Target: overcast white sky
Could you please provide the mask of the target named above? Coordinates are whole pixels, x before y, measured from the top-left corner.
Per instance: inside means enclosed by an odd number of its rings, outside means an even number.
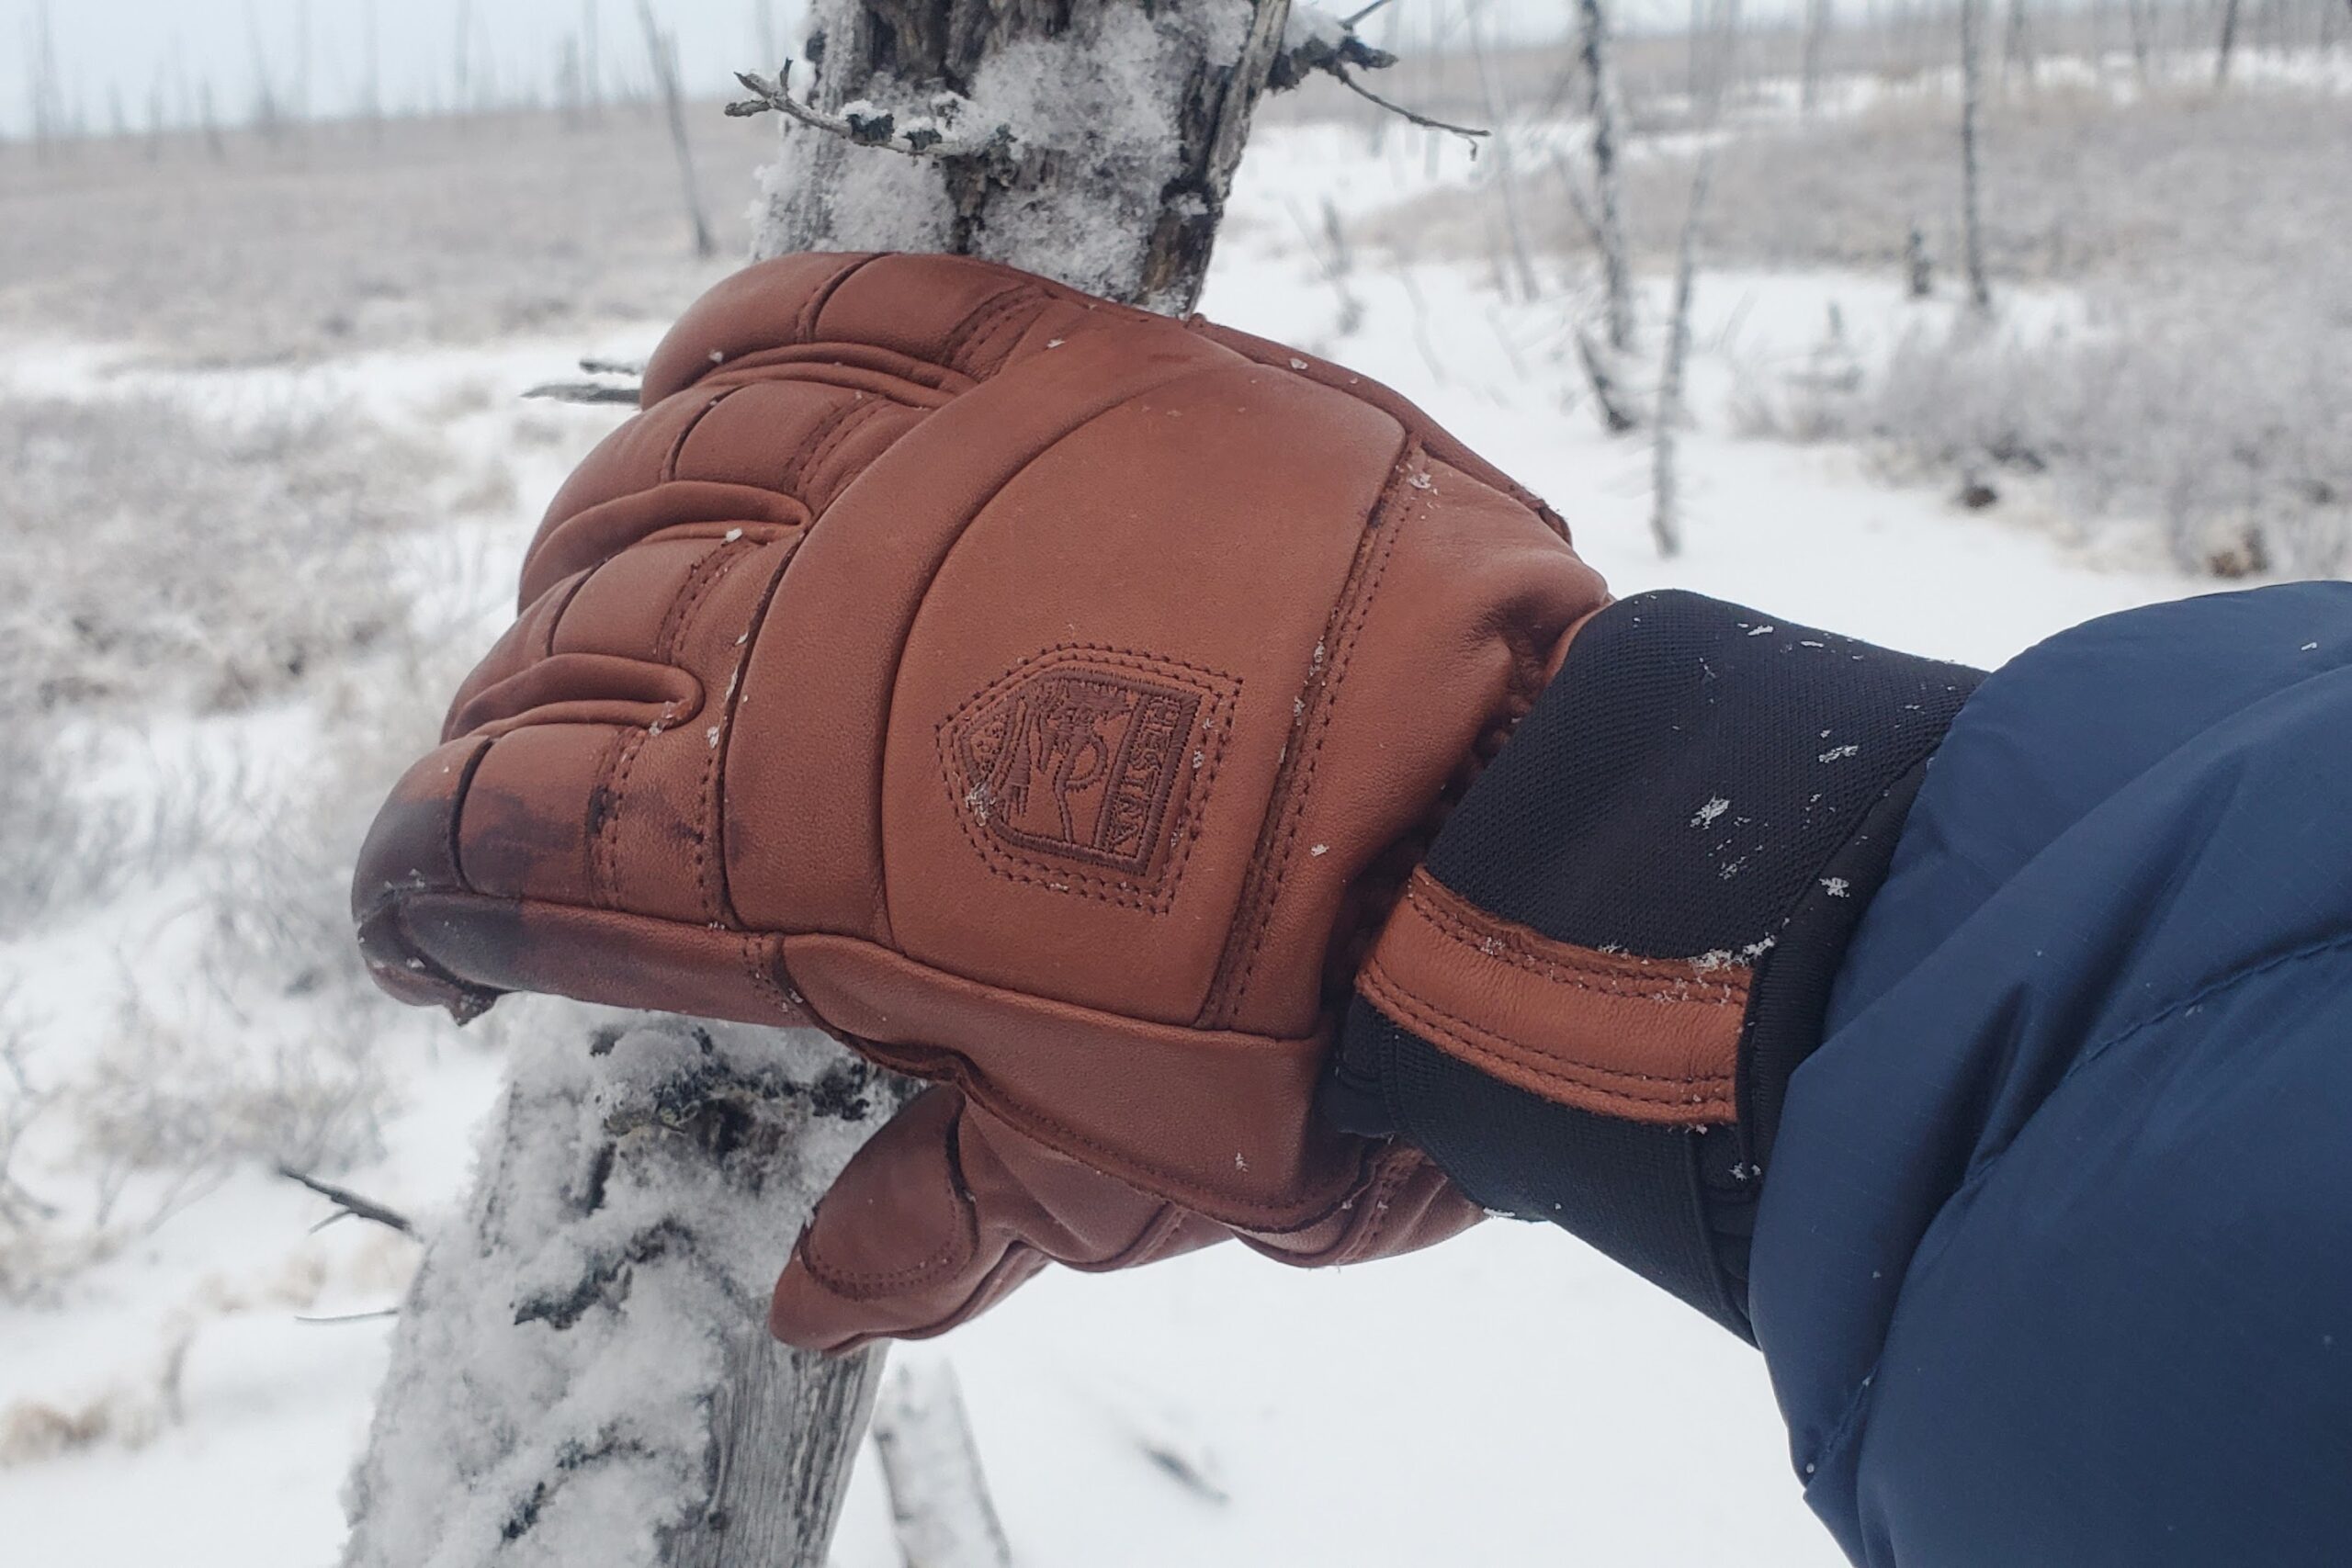
[[[153,86],[183,72],[191,86],[209,79],[222,118],[242,118],[254,98],[256,39],[282,94],[296,74],[302,32],[308,33],[312,112],[333,113],[356,104],[364,89],[369,17],[373,14],[385,99],[393,107],[449,100],[463,17],[475,82],[530,82],[544,90],[554,77],[559,51],[594,12],[602,37],[603,73],[615,85],[646,81],[646,52],[633,0],[48,0],[60,81],[68,98],[79,95],[85,119],[96,130],[108,123],[110,88],[119,89],[132,124],[143,124]],[[804,0],[654,0],[657,15],[678,37],[684,74],[690,86],[714,96],[731,87],[731,71],[758,63],[759,15],[763,3],[782,49],[797,44]],[[1,0],[0,127],[18,134],[28,124],[37,0]],[[167,85],[167,113],[179,89]]]
[[[452,98],[462,17],[475,83],[549,85],[563,41],[580,34],[591,11],[598,17],[604,79],[616,87],[646,81],[646,55],[635,0],[47,0],[59,81],[87,126],[102,131],[111,120],[110,93],[119,93],[130,124],[143,127],[151,96],[161,83],[166,116],[175,117],[208,80],[222,119],[243,118],[255,98],[255,53],[265,56],[282,98],[289,92],[307,30],[311,112],[324,115],[348,110],[364,94],[369,17],[375,18],[383,96],[392,108],[441,105]],[[778,62],[759,60],[763,9],[783,52],[797,48],[805,0],[654,0],[658,16],[678,36],[684,79],[692,91],[713,96],[731,90],[733,70]],[[21,134],[28,125],[37,0],[0,0],[0,134]],[[1486,0],[1497,34],[1555,34],[1567,25],[1568,0]],[[1458,13],[1462,0],[1397,0],[1407,39],[1420,35],[1430,16]],[[1670,9],[1675,0],[1634,0],[1634,10]],[[1383,37],[1380,24],[1367,24],[1369,36]]]

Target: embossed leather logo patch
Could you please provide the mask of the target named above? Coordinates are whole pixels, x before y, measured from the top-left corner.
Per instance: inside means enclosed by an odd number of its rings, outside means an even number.
[[[1237,682],[1213,671],[1124,649],[1075,645],[1049,650],[1018,665],[967,702],[939,727],[944,773],[968,836],[995,870],[1018,880],[1150,908],[1164,908],[1182,863],[1187,825],[1196,820],[1221,752]]]

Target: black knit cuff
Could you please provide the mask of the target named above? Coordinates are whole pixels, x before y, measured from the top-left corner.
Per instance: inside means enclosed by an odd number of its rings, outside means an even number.
[[[1747,1239],[1789,1075],[1818,1042],[1831,984],[1860,913],[1881,882],[1928,758],[1982,674],[1790,624],[1692,593],[1667,591],[1618,603],[1581,629],[1558,676],[1446,824],[1361,977],[1321,1098],[1327,1113],[1346,1130],[1413,1141],[1489,1210],[1560,1224],[1745,1337]]]

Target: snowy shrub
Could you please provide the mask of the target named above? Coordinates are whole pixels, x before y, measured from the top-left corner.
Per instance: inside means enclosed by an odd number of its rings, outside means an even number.
[[[47,1109],[50,1098],[33,1081],[28,1062],[29,1030],[12,987],[0,989],[0,1302],[18,1300],[54,1270],[48,1224],[53,1212],[27,1184],[26,1173],[19,1168],[28,1134]]]
[[[143,355],[186,366],[273,364],[421,342],[467,343],[534,332],[569,339],[608,322],[667,320],[741,260],[749,234],[741,203],[718,202],[711,211],[721,255],[697,262],[680,214],[670,145],[632,111],[588,123],[526,110],[488,118],[305,124],[299,156],[233,131],[218,163],[192,145],[174,145],[151,163],[137,139],[92,140],[47,167],[13,158],[0,199],[0,322],[41,337],[63,333],[98,342],[135,337]],[[773,156],[773,128],[719,116],[715,106],[687,117],[709,190],[750,190],[754,170]]]
[[[254,1159],[302,1168],[346,1163],[374,1152],[385,1093],[369,1037],[333,1027],[315,1013],[294,1021],[205,1016],[211,998],[175,997],[169,1014],[133,982],[123,987],[113,1025],[58,1100],[78,1140],[82,1165],[97,1175],[97,1226],[121,1222],[143,1229],[174,1213],[239,1160]],[[138,1210],[124,1213],[121,1201],[140,1177],[161,1177],[162,1182],[140,1183]]]
[[[76,775],[81,770],[74,751],[20,705],[0,699],[0,727],[16,739],[8,765],[0,768],[0,939],[15,934],[49,908],[104,891],[115,883],[114,835],[106,830],[105,813],[79,793]]]
[[[173,400],[137,397],[100,401],[38,400],[0,401],[0,466],[12,479],[4,513],[11,547],[0,555],[0,660],[18,693],[40,713],[71,717],[93,704],[129,702],[214,710],[241,707],[279,694],[320,664],[360,653],[401,634],[404,607],[388,570],[387,540],[419,523],[434,454],[368,425],[346,408],[288,406],[238,422],[209,422]]]
[[[2120,516],[2157,522],[2170,554],[2183,569],[2228,578],[2271,571],[2307,576],[2334,575],[2352,560],[2352,416],[2336,390],[2345,336],[2252,315],[2211,310],[2168,320],[2133,320],[2094,332],[2004,330],[1963,318],[1947,330],[1913,332],[1898,343],[1879,373],[1841,378],[1805,377],[1743,400],[1740,420],[1750,434],[1865,441],[1910,476],[1949,474],[1987,497],[1996,475],[2039,476],[2065,508],[2085,520]]]

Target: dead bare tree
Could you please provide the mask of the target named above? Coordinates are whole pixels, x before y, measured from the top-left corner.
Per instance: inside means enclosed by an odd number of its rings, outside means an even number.
[[[360,112],[368,126],[371,139],[380,139],[384,108],[381,86],[381,62],[377,0],[368,0],[363,8],[363,71]]]
[[[1980,126],[1983,104],[1983,12],[1985,0],[1962,0],[1960,10],[1962,92],[1961,145],[1962,164],[1963,255],[1971,308],[1980,313],[1990,312],[1991,300],[1984,254],[1981,187]]]
[[[472,113],[474,107],[472,81],[473,28],[471,0],[458,0],[454,27],[453,113],[461,119]]]
[[[2151,6],[2154,0],[2126,0],[2127,17],[2136,76],[2143,87],[2150,82],[2152,70]]]
[[[1631,267],[1624,225],[1620,164],[1623,105],[1616,76],[1614,41],[1605,0],[1577,0],[1578,51],[1589,120],[1589,181],[1564,157],[1555,164],[1566,198],[1589,234],[1600,263],[1602,332],[1598,337],[1584,324],[1575,332],[1579,360],[1605,429],[1613,435],[1637,429],[1642,420],[1628,385],[1627,361],[1634,344],[1635,327]]]
[[[1591,122],[1590,143],[1592,183],[1591,224],[1601,260],[1604,291],[1604,320],[1609,347],[1620,355],[1632,351],[1634,331],[1631,273],[1624,228],[1619,164],[1623,105],[1617,79],[1613,41],[1606,0],[1578,0],[1579,51],[1587,85],[1587,107]]]
[[[249,4],[244,12],[253,80],[251,123],[268,145],[277,145],[285,130],[285,105],[254,11]]]
[[[1512,153],[1503,88],[1486,40],[1480,16],[1484,0],[1472,0],[1465,19],[1486,117],[1498,131],[1493,141],[1492,167],[1500,200],[1512,281],[1521,299],[1532,302],[1542,291],[1533,266],[1522,206],[1518,171]]]
[[[653,78],[664,104],[669,131],[678,166],[682,195],[691,225],[695,256],[703,259],[716,255],[718,248],[701,195],[686,124],[675,38],[661,28],[650,0],[638,0],[638,8]]]
[[[890,1111],[890,1086],[813,1033],[554,1010],[525,1015],[471,1195],[461,1214],[436,1227],[401,1318],[367,1453],[348,1489],[350,1568],[462,1563],[468,1568],[817,1568],[874,1392],[877,1358],[802,1356],[768,1341],[762,1314],[771,1272],[848,1152]],[[752,76],[747,112],[778,112],[785,132],[754,249],[922,249],[985,254],[1154,309],[1182,312],[1196,299],[1257,99],[1277,74],[1331,69],[1328,38],[1289,34],[1289,0],[1075,0],[1018,6],[984,0],[817,0],[808,56],[821,62],[804,102],[786,80]]]
[[[200,85],[198,96],[200,126],[209,156],[217,163],[225,163],[228,155],[226,142],[218,120],[210,82],[208,76]]]
[[[581,31],[581,70],[585,114],[592,123],[601,118],[603,100],[602,68],[599,47],[600,16],[600,0],[582,0],[582,15]]]
[[[2241,0],[2223,0],[2213,86],[2218,90],[2227,87],[2241,17]]]
[[[53,153],[62,128],[62,104],[49,0],[38,0],[28,25],[31,35],[27,57],[28,101],[31,136],[36,161],[46,162]]]
[[[2009,0],[2004,34],[2002,62],[2003,87],[2007,91],[2013,69],[2020,75],[2030,93],[2038,84],[2035,47],[2028,17],[2027,0]]]
[[[1801,60],[1800,107],[1807,117],[1815,111],[1819,104],[1823,60],[1828,35],[1834,17],[1834,0],[1805,0]]]
[[[1681,549],[1679,434],[1686,415],[1684,389],[1701,226],[1713,176],[1713,152],[1711,147],[1701,153],[1694,168],[1688,208],[1679,244],[1666,352],[1659,382],[1653,446],[1653,503],[1650,532],[1661,558],[1672,558]]]
[[[1933,290],[1933,263],[1928,249],[1924,228],[1915,221],[1907,230],[1905,249],[1905,265],[1907,295],[1910,299],[1922,299],[1931,297]]]

